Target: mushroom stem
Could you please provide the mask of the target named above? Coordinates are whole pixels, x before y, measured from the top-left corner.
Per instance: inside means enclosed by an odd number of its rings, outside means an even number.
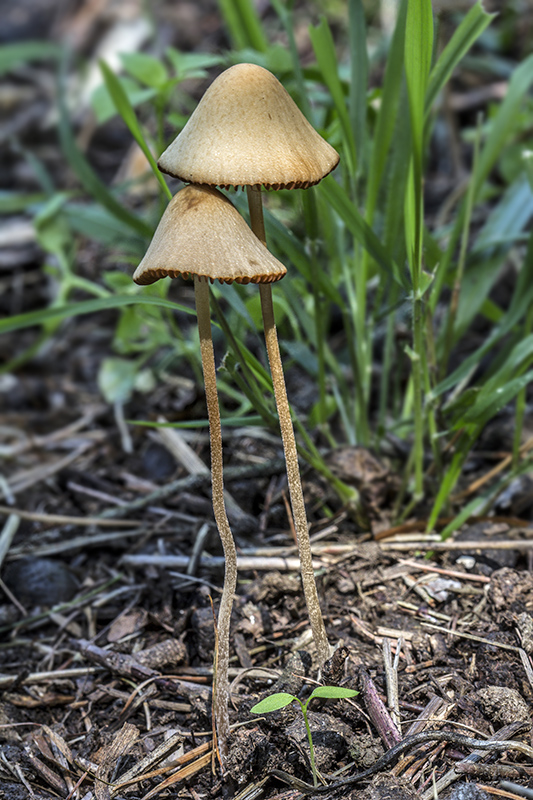
[[[216,667],[213,682],[213,704],[219,751],[223,763],[228,753],[229,721],[229,684],[228,677],[230,626],[232,606],[237,582],[237,556],[235,544],[226,513],[224,498],[222,438],[214,353],[211,331],[209,292],[209,282],[207,278],[194,275],[195,299],[209,424],[211,455],[212,499],[215,519],[224,550],[225,564],[224,586],[220,603],[217,628],[218,648]]]
[[[271,284],[259,284],[266,345],[272,378],[285,456],[288,482],[299,553],[303,589],[312,631],[320,663],[322,664],[330,657],[331,652],[320,607],[314,574],[306,511],[300,475],[297,450],[280,353],[273,308]],[[266,244],[260,188],[247,187],[251,226],[255,234]]]

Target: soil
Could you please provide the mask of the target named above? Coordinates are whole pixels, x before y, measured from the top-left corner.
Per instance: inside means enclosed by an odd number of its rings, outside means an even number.
[[[451,541],[425,535],[424,507],[402,526],[392,529],[393,503],[401,482],[402,453],[392,449],[388,460],[360,447],[343,447],[326,454],[332,472],[360,491],[368,526],[339,500],[318,474],[302,466],[321,605],[334,655],[319,673],[297,571],[281,445],[275,432],[239,431],[226,438],[227,485],[241,564],[232,620],[230,746],[223,776],[212,748],[211,695],[216,614],[222,581],[221,549],[212,516],[208,472],[190,473],[191,457],[210,463],[207,435],[130,426],[128,440],[98,388],[98,366],[112,351],[116,312],[69,318],[38,348],[36,328],[1,337],[0,358],[11,367],[0,375],[1,506],[0,655],[0,796],[8,800],[185,798],[294,800],[311,792],[312,776],[306,728],[297,703],[261,718],[249,711],[261,699],[280,690],[306,699],[317,682],[356,689],[360,693],[351,700],[312,700],[309,717],[323,797],[374,800],[411,798],[453,800],[521,795],[518,789],[533,788],[531,717],[533,694],[533,579],[529,533],[533,507],[530,477],[515,483],[489,517],[470,521]],[[24,152],[35,154],[63,190],[76,185],[59,146],[54,119],[54,65],[20,66],[0,87],[1,113],[9,128],[3,156],[3,189],[38,190]],[[77,56],[92,64],[103,35],[140,12],[138,4],[22,2],[5,6],[3,42],[46,36],[55,42],[69,38]],[[0,253],[0,312],[6,316],[47,306],[53,288],[43,268],[47,262],[26,215],[13,214],[8,221],[10,236]],[[216,5],[208,0],[153,4],[157,41],[190,50],[222,51],[228,45]],[[125,408],[126,419],[198,419],[206,416],[202,389],[193,373],[169,377],[148,394],[135,393]],[[77,122],[81,141],[103,180],[111,181],[128,153],[129,137],[120,123],[108,124],[93,137],[86,108]],[[467,493],[507,456],[512,434],[505,411],[486,432],[459,490]],[[94,280],[110,261],[104,248],[80,237],[77,258],[78,274]],[[297,40],[304,60],[308,54],[307,24],[319,11],[297,4]],[[304,403],[315,391],[303,372],[288,374],[289,395]],[[439,206],[443,183],[437,163],[428,193]],[[500,750],[483,750],[465,738],[511,742]],[[395,756],[386,760],[401,739],[427,732]],[[180,281],[179,301],[192,306],[191,290]],[[272,12],[260,3],[267,24],[279,38]]]

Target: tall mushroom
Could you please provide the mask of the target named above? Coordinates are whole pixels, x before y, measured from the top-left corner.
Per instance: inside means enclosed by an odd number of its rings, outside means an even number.
[[[213,690],[213,704],[219,748],[222,760],[227,754],[229,727],[228,701],[229,697],[228,671],[231,610],[237,581],[237,561],[235,544],[226,513],[224,497],[222,437],[210,316],[209,281],[218,280],[222,283],[272,282],[284,277],[286,269],[256,237],[230,201],[215,188],[191,185],[178,192],[168,205],[145,255],[132,277],[140,285],[148,285],[164,277],[194,277],[195,296],[210,433],[211,451],[212,498],[215,519],[222,543],[225,557],[225,577],[218,618],[218,658]]]
[[[266,242],[263,218],[261,187],[276,189],[307,188],[317,183],[337,166],[340,156],[314,129],[300,111],[286,90],[268,70],[253,64],[238,64],[223,72],[207,90],[182,131],[161,156],[158,163],[161,170],[186,182],[227,187],[247,187],[252,230],[262,242]],[[320,662],[324,662],[331,654],[319,603],[313,569],[310,543],[294,433],[284,378],[274,318],[271,289],[269,285],[261,284],[260,292],[267,350],[272,376],[287,467],[288,482],[300,557],[302,581],[310,622]]]

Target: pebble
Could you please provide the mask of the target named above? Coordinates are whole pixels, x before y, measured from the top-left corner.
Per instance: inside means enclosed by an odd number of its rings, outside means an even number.
[[[61,562],[45,558],[34,558],[28,557],[11,562],[4,568],[3,579],[6,585],[21,604],[27,608],[38,606],[49,607],[72,600],[78,589],[78,581],[71,571]]]

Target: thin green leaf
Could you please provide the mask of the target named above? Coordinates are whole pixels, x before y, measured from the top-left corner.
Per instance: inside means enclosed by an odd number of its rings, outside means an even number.
[[[418,292],[418,280],[422,267],[423,201],[423,158],[425,97],[432,55],[433,39],[433,16],[431,0],[409,0],[407,11],[405,35],[405,67],[408,90],[412,137],[412,155],[411,190],[405,199],[406,207],[406,238],[414,291]]]
[[[511,245],[525,229],[533,213],[533,191],[529,184],[526,175],[520,175],[516,181],[509,186],[498,203],[491,211],[477,237],[471,252],[475,254],[502,245]]]
[[[463,465],[472,444],[476,437],[470,438],[465,434],[460,441],[452,460],[445,473],[439,487],[427,525],[428,532],[433,529],[443,507],[448,500],[461,474]]]
[[[160,422],[132,420],[127,420],[128,424],[154,428],[165,427],[183,429],[188,429],[205,428],[209,426],[208,418],[201,420],[191,420],[180,422]],[[251,427],[255,428],[264,426],[264,421],[262,417],[258,415],[248,415],[246,416],[241,416],[221,417],[221,425],[224,427]]]

